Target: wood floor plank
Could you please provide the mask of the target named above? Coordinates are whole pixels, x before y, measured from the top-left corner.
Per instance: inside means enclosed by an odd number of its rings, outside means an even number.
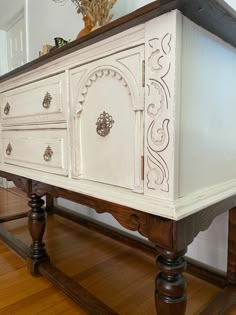
[[[21,200],[25,198],[23,198],[19,199],[19,195],[16,194],[2,188],[0,188],[0,195],[1,205],[7,204],[11,204],[12,202],[16,202]]]
[[[41,291],[31,295],[12,304],[0,310],[1,315],[21,315],[32,314],[30,315],[39,314],[75,314],[86,315],[86,313],[77,305],[72,301],[68,298],[59,290],[51,286],[50,287]]]
[[[27,193],[24,192],[19,189],[20,188],[14,187],[10,187],[12,188],[7,188],[6,190],[11,193],[16,194],[18,196],[22,197],[24,199],[29,200],[28,196],[27,198]]]
[[[0,257],[0,276],[10,271],[16,270],[20,268],[26,264],[22,261],[18,259],[18,256],[17,256],[9,250],[7,251],[1,252]]]
[[[219,292],[218,288],[214,287],[215,286],[208,284],[206,284],[202,286],[201,289],[196,292],[195,293],[189,301],[190,303],[187,304],[187,308],[186,315],[199,315],[199,314],[214,298],[218,293]]]

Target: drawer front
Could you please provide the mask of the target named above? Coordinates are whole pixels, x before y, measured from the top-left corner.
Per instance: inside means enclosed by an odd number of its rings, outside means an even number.
[[[1,97],[1,117],[3,125],[15,125],[28,123],[35,124],[61,121],[65,121],[64,98],[65,89],[64,74],[60,74],[55,76],[32,83],[3,93]]]
[[[3,131],[2,133],[3,163],[21,166],[52,173],[67,175],[67,135],[66,130],[24,130],[22,131]]]
[[[141,193],[143,187],[142,176],[143,132],[143,116],[144,94],[143,83],[142,62],[144,58],[144,48],[140,46],[102,59],[72,70],[70,74],[71,78],[72,93],[71,97],[73,118],[72,126],[73,142],[75,145],[72,149],[72,176],[76,178],[82,178],[116,186],[127,188]]]

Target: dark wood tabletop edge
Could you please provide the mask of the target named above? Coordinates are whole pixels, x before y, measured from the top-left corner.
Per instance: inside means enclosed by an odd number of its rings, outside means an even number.
[[[222,0],[157,0],[146,5],[104,26],[77,40],[75,40],[68,44],[28,63],[0,77],[0,83],[19,75],[35,69],[47,63],[52,61],[109,37],[135,26],[139,25],[158,16],[162,15],[172,10],[176,9],[180,10],[183,14],[194,22],[221,38],[236,48],[236,13],[227,3]]]
[[[177,8],[187,17],[195,23],[217,36],[234,47],[236,47],[236,11],[227,3],[223,0],[177,0],[178,3]]]

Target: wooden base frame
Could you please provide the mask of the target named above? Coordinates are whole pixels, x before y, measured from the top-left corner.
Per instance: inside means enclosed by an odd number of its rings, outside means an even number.
[[[154,245],[150,242],[144,241],[127,233],[121,231],[109,225],[95,220],[86,216],[62,207],[55,204],[53,207],[53,213],[60,216],[77,223],[91,230],[95,231],[99,233],[107,236],[131,247],[138,249],[147,254],[155,258],[156,254],[156,249]],[[190,274],[216,286],[220,288],[225,288],[228,284],[226,275],[215,272],[211,269],[205,265],[199,263],[185,256],[185,260],[187,264],[186,272]]]
[[[48,209],[51,214],[53,211],[53,197],[60,197],[92,207],[99,213],[107,212],[113,215],[121,225],[132,231],[137,231],[151,241],[155,246],[157,254],[157,263],[160,271],[157,276],[156,281],[155,302],[158,315],[185,314],[187,298],[186,291],[186,284],[182,274],[186,267],[185,261],[183,257],[187,251],[187,247],[198,233],[207,228],[219,212],[217,209],[221,209],[221,212],[234,207],[236,203],[236,198],[232,197],[225,201],[214,206],[215,211],[209,208],[180,221],[175,221],[163,218],[123,206],[56,187],[24,178],[4,172],[0,172],[1,176],[13,181],[17,186],[27,193],[30,199],[29,204],[31,208],[28,215],[29,221],[29,229],[32,239],[32,244],[30,249],[10,235],[7,231],[0,230],[0,238],[5,241],[20,254],[28,259],[30,270],[33,275],[44,275],[58,286],[62,288],[65,293],[71,297],[85,309],[90,313],[92,304],[93,314],[116,314],[99,300],[54,267],[50,262],[43,239],[46,222],[45,212],[43,206],[42,196],[50,196]],[[94,313],[94,309],[99,311]]]

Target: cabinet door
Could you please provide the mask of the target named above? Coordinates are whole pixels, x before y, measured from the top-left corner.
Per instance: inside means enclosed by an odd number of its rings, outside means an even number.
[[[72,70],[70,76],[71,82],[72,116],[73,145],[72,148],[72,165],[73,177],[86,179],[122,187],[134,190],[138,192],[142,192],[143,183],[142,178],[143,134],[143,113],[144,99],[143,74],[144,46],[139,46],[96,61],[82,66]]]

